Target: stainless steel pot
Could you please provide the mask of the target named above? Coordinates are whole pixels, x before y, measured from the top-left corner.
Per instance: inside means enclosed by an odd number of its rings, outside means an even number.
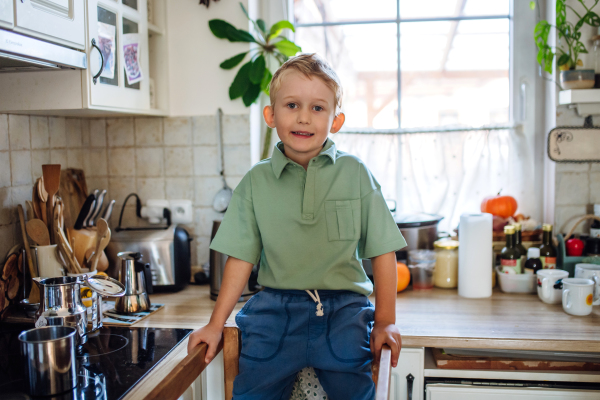
[[[418,249],[434,249],[433,244],[438,238],[438,224],[443,218],[442,216],[438,215],[422,213],[416,214],[399,214],[394,216],[395,221],[407,243],[407,247],[402,251],[408,251]]]

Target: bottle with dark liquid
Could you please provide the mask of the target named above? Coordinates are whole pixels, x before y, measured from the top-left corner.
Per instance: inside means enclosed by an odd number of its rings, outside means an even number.
[[[594,219],[592,224],[590,228],[590,237],[593,238],[600,238],[600,221]],[[600,204],[594,204],[594,212],[595,216],[600,218]]]
[[[540,259],[542,262],[544,269],[556,269],[556,264],[557,252],[552,242],[552,238],[553,226],[550,224],[543,224],[542,228],[543,230],[543,237],[542,244],[539,249],[540,251]]]
[[[531,274],[535,275],[537,271],[543,268],[541,260],[539,259],[540,255],[539,249],[534,247],[529,247],[527,255],[527,260],[524,267],[524,274]]]
[[[514,223],[513,225],[515,228],[515,238],[516,240],[515,247],[519,250],[521,254],[520,265],[520,270],[523,271],[527,258],[527,249],[523,246],[522,241],[522,227],[520,223]]]
[[[521,255],[520,251],[516,247],[515,227],[511,225],[504,226],[504,231],[506,238],[506,247],[503,248],[501,254],[501,272],[508,274],[519,274],[522,272],[520,263]]]

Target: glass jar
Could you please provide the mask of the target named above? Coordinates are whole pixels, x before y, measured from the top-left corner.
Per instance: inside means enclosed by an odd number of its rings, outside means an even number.
[[[454,240],[439,240],[434,243],[436,258],[434,278],[434,286],[442,288],[456,288],[458,283],[458,252],[459,242]]]
[[[414,290],[432,289],[434,285],[433,277],[435,268],[436,254],[434,250],[411,250],[409,253],[409,264],[408,266],[411,274],[413,291]]]

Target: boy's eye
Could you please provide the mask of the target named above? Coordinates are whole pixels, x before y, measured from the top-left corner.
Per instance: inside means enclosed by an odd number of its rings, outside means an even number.
[[[297,108],[297,105],[294,103],[290,103],[286,105],[288,106],[287,107],[291,109]]]
[[[316,111],[323,111],[323,107],[319,106],[315,106],[314,109]]]

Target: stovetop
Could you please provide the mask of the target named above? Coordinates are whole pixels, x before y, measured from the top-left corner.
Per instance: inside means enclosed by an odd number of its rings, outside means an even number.
[[[120,399],[128,392],[174,348],[191,333],[190,329],[140,328],[133,327],[103,327],[98,331],[88,334],[88,342],[78,349],[77,356],[78,388],[57,396],[39,398],[50,400],[76,399],[81,400],[97,399],[112,400]],[[3,324],[0,328],[0,400],[33,399],[27,394],[24,367],[24,359],[21,355],[18,334],[24,330],[31,329],[34,325],[21,325]]]

